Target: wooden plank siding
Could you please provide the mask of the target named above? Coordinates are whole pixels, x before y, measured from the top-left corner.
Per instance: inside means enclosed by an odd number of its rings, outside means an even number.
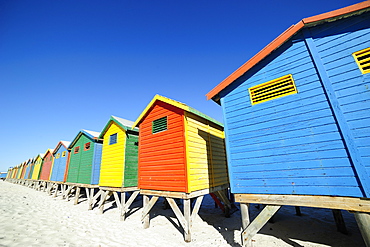
[[[21,174],[20,178],[23,179],[25,178],[25,175],[28,162],[25,162],[21,167]]]
[[[220,93],[221,101],[225,121],[226,143],[230,173],[231,193],[280,194],[335,195],[342,196],[363,196],[351,164],[348,160],[348,155],[332,110],[310,54],[306,45],[303,34],[299,32],[284,44]],[[282,97],[252,106],[250,101],[248,88],[283,76],[291,73],[299,93]]]
[[[103,149],[100,178],[99,186],[116,187],[121,187],[124,174],[124,170],[125,154],[124,156],[125,148],[126,136],[125,131],[121,128],[116,123],[112,121],[108,129],[104,135],[103,139]],[[110,145],[110,135],[114,134],[117,133],[117,143]]]
[[[370,74],[362,74],[351,53],[370,47],[370,11],[361,15],[343,19],[337,21],[331,25],[327,25],[311,28],[310,31],[315,45],[339,105],[339,110],[345,122],[348,132],[343,134],[350,136],[351,141],[346,144],[355,151],[358,157],[354,157],[354,164],[359,174],[362,166],[366,170],[358,176],[365,176],[360,180],[367,180],[367,198],[370,194],[369,182],[370,170],[370,93],[369,87],[370,79]]]
[[[102,145],[104,144],[98,143],[92,143],[90,144],[94,146],[93,154],[92,171],[90,184],[99,184],[100,174],[101,165],[102,153]]]
[[[39,179],[42,180],[49,180],[50,178],[50,174],[53,162],[53,157],[52,152],[53,150],[48,149],[45,154],[42,160],[42,168],[40,172],[40,176]]]
[[[39,178],[40,173],[41,169],[42,161],[42,155],[38,155],[36,158],[36,160],[33,168],[32,177],[30,177],[34,180],[38,180]]]
[[[140,123],[139,142],[139,189],[145,189],[183,192],[187,192],[186,169],[184,126],[184,110],[178,108],[162,101],[156,101],[152,107],[150,114]],[[152,121],[167,116],[168,122],[168,130],[152,134]]]
[[[100,173],[100,168],[101,156],[102,148],[100,143],[96,143],[94,139],[90,138],[81,131],[76,137],[72,144],[68,148],[70,151],[70,158],[68,166],[68,172],[66,182],[74,183],[89,184],[98,184]],[[90,148],[87,150],[85,150],[85,144],[90,142]],[[79,152],[75,154],[75,147],[79,147]]]
[[[189,192],[210,188],[217,186],[228,184],[228,180],[226,156],[223,127],[214,124],[203,118],[191,113],[186,112],[185,116],[187,139],[186,137],[187,147],[188,182]]]
[[[125,187],[137,187],[138,185],[138,144],[139,138],[138,133],[131,132],[129,129],[127,132],[125,150],[125,157],[124,174],[124,178],[122,186]]]
[[[65,182],[64,177],[66,171],[69,153],[69,152],[66,146],[64,146],[60,141],[53,153],[54,161],[51,175],[50,180],[51,181]],[[63,153],[65,154],[63,157]]]

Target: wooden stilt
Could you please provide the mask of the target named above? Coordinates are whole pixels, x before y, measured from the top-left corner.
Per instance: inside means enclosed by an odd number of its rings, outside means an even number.
[[[87,209],[92,210],[94,206],[97,201],[97,199],[100,195],[101,197],[101,190],[97,190],[99,191],[94,195],[95,190],[96,189],[92,188],[90,190],[90,200],[88,201],[89,207],[89,208]]]
[[[355,218],[359,227],[361,233],[365,243],[367,247],[370,247],[370,213],[360,212],[354,212]]]
[[[74,205],[77,205],[79,200],[80,192],[80,187],[76,187],[76,191],[75,196]]]
[[[57,197],[59,186],[59,184],[57,183],[53,186],[55,187],[54,196],[55,197]]]
[[[69,197],[70,193],[74,187],[75,186],[69,185],[67,185],[67,189],[63,195],[63,199],[66,198],[67,200],[68,201],[69,201]]]
[[[275,213],[279,210],[281,206],[273,205],[267,205],[255,219],[249,225],[242,233],[242,238],[244,246],[247,246],[248,241],[260,230]]]
[[[112,194],[112,193],[113,192],[109,191],[100,190],[101,194],[101,202],[100,200],[98,208],[100,209],[100,210],[101,215],[104,211],[104,205],[106,200],[109,199]]]
[[[301,211],[299,206],[295,206],[296,215],[298,216],[302,216]]]
[[[332,209],[332,211],[335,221],[337,229],[337,231],[341,232],[342,233],[347,235],[348,233],[347,229],[346,228],[344,220],[342,215],[341,210],[337,209]]]
[[[150,211],[152,207],[153,207],[155,203],[158,199],[160,197],[156,196],[151,196],[153,197],[149,199],[149,196],[147,195],[143,195],[143,207],[142,220],[144,229],[149,228],[150,224]]]
[[[242,233],[248,227],[250,223],[249,210],[249,204],[245,203],[240,203],[241,216],[242,220]],[[242,240],[243,246],[251,246],[251,239],[247,240],[249,241],[244,242],[243,237]]]
[[[186,224],[184,230],[184,238],[185,242],[191,242],[191,228],[192,224],[191,217],[191,200],[189,199],[183,199],[184,213],[184,217]]]

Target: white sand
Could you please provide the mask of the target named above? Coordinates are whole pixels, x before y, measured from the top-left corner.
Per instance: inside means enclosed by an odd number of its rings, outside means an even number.
[[[0,246],[185,246],[189,247],[200,246],[241,246],[240,233],[241,224],[239,211],[232,214],[230,218],[224,218],[220,209],[214,207],[214,203],[210,197],[206,196],[199,213],[193,225],[191,243],[184,243],[181,228],[171,209],[162,210],[162,201],[157,202],[151,212],[150,228],[144,230],[140,220],[142,209],[142,202],[141,197],[131,206],[132,212],[125,221],[119,221],[118,208],[107,205],[104,214],[100,214],[96,207],[91,211],[87,211],[87,201],[82,201],[77,205],[73,205],[73,201],[62,200],[61,197],[54,198],[46,193],[22,186],[1,181],[0,186]],[[345,211],[343,213],[349,235],[345,235],[337,232],[331,210],[308,208],[301,208],[303,216],[296,216],[294,207],[285,206],[275,215],[275,223],[268,223],[253,239],[253,246],[356,246],[365,246],[353,215]],[[252,205],[250,214],[253,218],[258,214],[259,210]]]

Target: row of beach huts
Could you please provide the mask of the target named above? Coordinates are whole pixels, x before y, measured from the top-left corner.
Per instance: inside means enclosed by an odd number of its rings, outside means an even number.
[[[141,193],[143,200],[142,220],[145,229],[149,226],[149,212],[160,196],[164,197],[174,212],[184,230],[185,241],[190,241],[192,219],[197,215],[204,195],[210,194],[227,215],[234,205],[230,200],[240,203],[243,230],[242,234],[243,246],[249,246],[251,239],[283,205],[315,207],[349,211],[354,214],[366,245],[370,247],[370,0],[319,15],[303,19],[289,28],[208,93],[207,97],[223,107],[224,125],[187,105],[159,95],[155,96],[135,122],[112,116],[100,133],[82,129],[72,142],[59,142],[55,148],[26,161],[8,171],[6,180],[69,197],[73,191],[77,203],[81,190],[85,190],[90,210],[96,203],[101,210],[107,198],[113,195],[123,218],[133,200]],[[250,222],[248,210],[250,202],[266,205],[257,218]],[[184,199],[182,212],[174,199]],[[126,201],[125,192],[129,192],[130,198]],[[335,219],[340,221],[340,215]]]

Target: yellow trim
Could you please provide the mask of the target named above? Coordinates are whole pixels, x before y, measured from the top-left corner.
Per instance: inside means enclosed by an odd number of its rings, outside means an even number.
[[[364,59],[360,61],[358,59],[359,56],[362,55],[370,55],[370,47],[359,51],[355,52],[352,54],[359,68],[363,75],[364,74],[370,73],[370,63],[370,57]],[[365,66],[369,67],[369,68],[365,69],[364,68]],[[360,64],[363,63],[366,62],[365,64]]]
[[[248,90],[251,103],[253,105],[261,103],[288,95],[295,94],[298,92],[295,83],[293,79],[292,74],[288,74],[288,75],[283,76],[273,80],[257,85],[249,88]],[[284,81],[290,81],[292,82],[292,86],[286,86],[281,88],[284,89],[292,88],[294,90],[287,93],[282,94],[272,93],[268,91],[261,93],[259,97],[262,96],[266,95],[268,98],[265,99],[257,102],[255,102],[254,93],[256,89],[261,88],[261,89],[266,86],[268,85],[272,86],[276,85],[274,89],[276,89],[279,83],[283,82]]]

